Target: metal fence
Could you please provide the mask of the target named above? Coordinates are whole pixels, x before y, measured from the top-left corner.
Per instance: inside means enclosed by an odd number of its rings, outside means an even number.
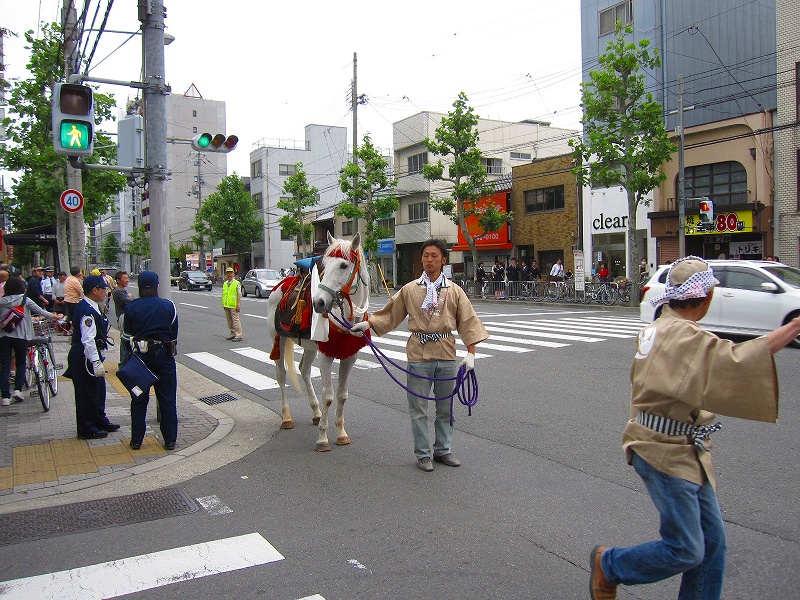
[[[487,298],[499,300],[517,300],[537,302],[559,302],[588,304],[595,303],[604,305],[627,304],[633,291],[633,285],[631,281],[608,282],[588,282],[584,284],[584,290],[576,290],[573,279],[564,281],[518,281],[504,282],[486,281],[481,287],[476,281],[456,281],[465,291],[470,298]]]

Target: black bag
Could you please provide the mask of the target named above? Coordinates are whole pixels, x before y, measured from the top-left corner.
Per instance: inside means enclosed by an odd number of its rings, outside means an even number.
[[[12,307],[4,319],[0,322],[0,326],[5,331],[10,333],[14,331],[24,318],[24,305],[26,299],[24,295],[19,306]]]
[[[118,378],[133,396],[139,397],[155,383],[159,378],[146,366],[137,353],[133,352],[126,363],[117,373]]]

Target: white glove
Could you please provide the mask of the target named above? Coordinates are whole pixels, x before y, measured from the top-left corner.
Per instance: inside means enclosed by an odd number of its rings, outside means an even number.
[[[98,378],[105,376],[105,370],[103,364],[100,360],[92,362],[92,367],[94,376]]]
[[[458,367],[465,366],[466,368],[466,373],[474,369],[475,358],[474,354],[468,352]]]
[[[353,335],[363,336],[363,332],[369,329],[370,327],[369,321],[365,320],[355,324],[349,331]]]

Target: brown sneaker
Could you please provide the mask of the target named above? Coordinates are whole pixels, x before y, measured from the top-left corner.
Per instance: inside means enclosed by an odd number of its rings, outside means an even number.
[[[418,460],[416,464],[417,468],[423,471],[427,472],[431,472],[434,470],[431,458],[425,457]]]
[[[457,467],[461,464],[453,455],[449,453],[441,456],[434,456],[433,461],[439,463],[445,464],[445,465],[453,467]]]
[[[603,551],[607,548],[604,546],[597,546],[591,551],[590,558],[590,565],[591,569],[590,582],[590,592],[592,600],[615,600],[617,597],[616,590],[616,586],[611,584],[606,578],[601,565],[601,558]]]

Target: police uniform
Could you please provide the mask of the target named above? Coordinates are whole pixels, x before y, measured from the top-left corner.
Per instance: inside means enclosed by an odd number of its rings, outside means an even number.
[[[130,340],[133,350],[159,379],[153,386],[160,410],[160,428],[166,449],[173,449],[177,438],[177,428],[178,424],[176,403],[177,383],[176,365],[173,352],[178,337],[178,320],[175,306],[171,301],[155,296],[136,299],[126,305],[123,327],[125,338]],[[146,416],[150,393],[149,387],[139,397],[131,395],[131,446],[135,449],[140,447],[146,431]],[[139,290],[158,287],[158,278],[154,272],[146,271],[139,275]]]
[[[71,345],[68,357],[68,372],[64,374],[72,379],[75,395],[77,434],[79,438],[92,439],[106,437],[108,431],[117,431],[120,426],[110,422],[105,413],[106,385],[104,375],[94,376],[94,365],[105,360],[102,354],[107,348],[107,340],[109,323],[96,302],[85,296],[76,306],[73,316],[73,323],[77,326],[71,340]],[[95,287],[106,287],[101,278],[87,277],[84,283],[84,290],[91,290]]]

